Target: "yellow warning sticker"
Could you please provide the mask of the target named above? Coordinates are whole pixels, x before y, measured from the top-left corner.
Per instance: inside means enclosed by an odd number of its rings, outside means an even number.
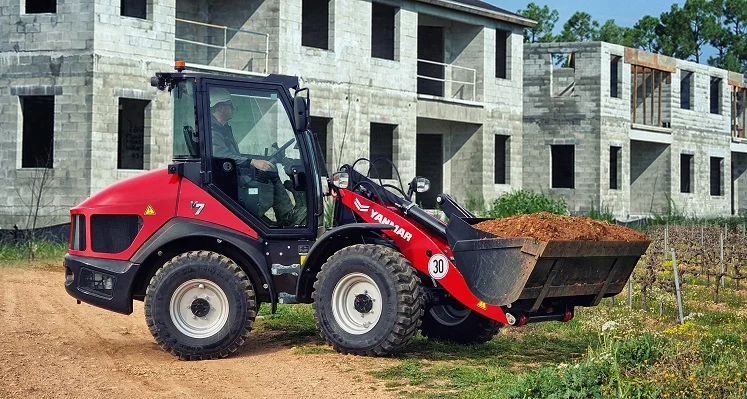
[[[145,216],[151,216],[156,215],[156,213],[151,205],[149,204],[146,209],[144,213]]]
[[[478,301],[477,307],[482,308],[480,309],[486,310],[487,308],[487,306],[485,302],[481,301],[479,303]]]
[[[307,256],[308,255],[300,255],[300,264],[303,265]]]

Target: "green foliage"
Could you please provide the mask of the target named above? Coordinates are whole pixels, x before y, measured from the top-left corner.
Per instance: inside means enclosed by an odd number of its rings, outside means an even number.
[[[614,342],[613,349],[617,363],[621,366],[631,368],[642,367],[646,365],[652,365],[659,360],[663,353],[661,349],[664,345],[661,339],[655,338],[651,333],[640,336],[635,336],[629,339]]]
[[[554,39],[553,30],[559,18],[559,14],[557,10],[551,9],[546,5],[541,7],[532,2],[527,5],[526,9],[517,11],[519,14],[537,22],[536,28],[526,28],[524,34],[524,41],[530,43],[552,42]]]
[[[581,398],[603,398],[601,386],[607,379],[608,370],[601,364],[587,362],[577,366],[559,368],[549,367],[543,367],[532,373],[520,378],[517,383],[509,387],[505,394],[505,398],[510,399],[541,398],[564,399]]]
[[[567,204],[563,198],[556,198],[540,193],[536,193],[525,190],[518,190],[503,195],[494,201],[491,208],[487,211],[487,217],[494,218],[503,218],[516,215],[546,212],[563,215],[567,214]]]
[[[0,242],[0,262],[5,261],[28,261],[30,252],[34,254],[33,260],[45,260],[62,259],[67,251],[67,243],[49,240],[28,240],[30,241],[12,242]]]
[[[561,33],[559,37],[559,41],[566,42],[581,42],[593,40],[596,36],[599,29],[599,23],[595,20],[592,19],[591,15],[585,12],[575,12],[564,25]]]
[[[614,19],[608,19],[595,33],[593,40],[600,41],[632,47],[633,43],[629,32],[631,28],[618,26]]]
[[[704,48],[709,45],[713,46],[718,54],[708,58],[708,64],[733,71],[747,73],[747,0],[686,0],[683,5],[673,4],[670,9],[657,16],[645,15],[632,27],[618,26],[612,18],[601,25],[586,12],[575,12],[565,23],[560,35],[554,36],[552,32],[558,20],[558,12],[546,6],[541,7],[534,3],[527,4],[526,9],[518,11],[521,15],[538,22],[537,27],[525,29],[525,43],[561,41],[566,42],[588,41],[592,40],[609,42],[678,58],[700,62]]]
[[[478,216],[482,216],[487,214],[486,205],[484,199],[481,197],[477,198],[469,194],[463,206],[469,211]]]
[[[592,219],[603,221],[612,222],[614,218],[614,216],[612,212],[608,206],[599,207],[599,208],[595,207],[594,203],[592,200],[591,208],[587,216]]]

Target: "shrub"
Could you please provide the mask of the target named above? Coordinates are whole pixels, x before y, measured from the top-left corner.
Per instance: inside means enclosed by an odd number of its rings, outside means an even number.
[[[494,201],[491,208],[487,211],[487,216],[491,218],[503,218],[516,215],[546,212],[563,215],[567,214],[567,204],[563,198],[556,198],[540,193],[536,193],[525,190],[518,190],[503,195]]]

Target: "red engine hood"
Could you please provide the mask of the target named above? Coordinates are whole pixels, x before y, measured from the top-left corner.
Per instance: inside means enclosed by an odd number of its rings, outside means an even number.
[[[157,216],[159,210],[163,213],[168,213],[173,217],[175,213],[176,199],[179,186],[179,175],[169,175],[166,168],[147,172],[137,176],[123,180],[112,185],[92,196],[70,211],[74,213],[83,213],[87,210],[95,209],[107,213],[133,213],[143,215],[149,205],[153,208]],[[117,211],[104,209],[116,207]]]

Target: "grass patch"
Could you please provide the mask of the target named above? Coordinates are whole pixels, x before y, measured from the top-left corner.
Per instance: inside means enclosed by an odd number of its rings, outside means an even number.
[[[400,357],[399,364],[372,374],[411,397],[503,398],[747,398],[747,318],[744,299],[736,299],[722,310],[712,310],[698,304],[711,293],[708,287],[690,286],[686,304],[688,319],[682,326],[677,322],[676,309],[667,302],[660,317],[658,306],[652,307],[652,311],[628,310],[622,294],[613,307],[607,300],[597,307],[577,309],[576,319],[568,323],[549,322],[517,328],[506,328],[486,345],[466,346],[430,341],[418,336]]]
[[[260,310],[259,315],[263,317],[256,323],[256,330],[275,331],[280,331],[281,333],[277,338],[281,340],[289,340],[292,344],[309,343],[324,343],[317,329],[311,305],[304,304],[284,305],[279,303],[276,314],[272,314],[270,304],[263,304]]]
[[[0,262],[7,263],[27,262],[32,261],[41,261],[62,260],[67,252],[68,246],[66,242],[61,242],[42,240],[34,242],[0,242]],[[30,255],[33,251],[33,259],[30,259]]]

